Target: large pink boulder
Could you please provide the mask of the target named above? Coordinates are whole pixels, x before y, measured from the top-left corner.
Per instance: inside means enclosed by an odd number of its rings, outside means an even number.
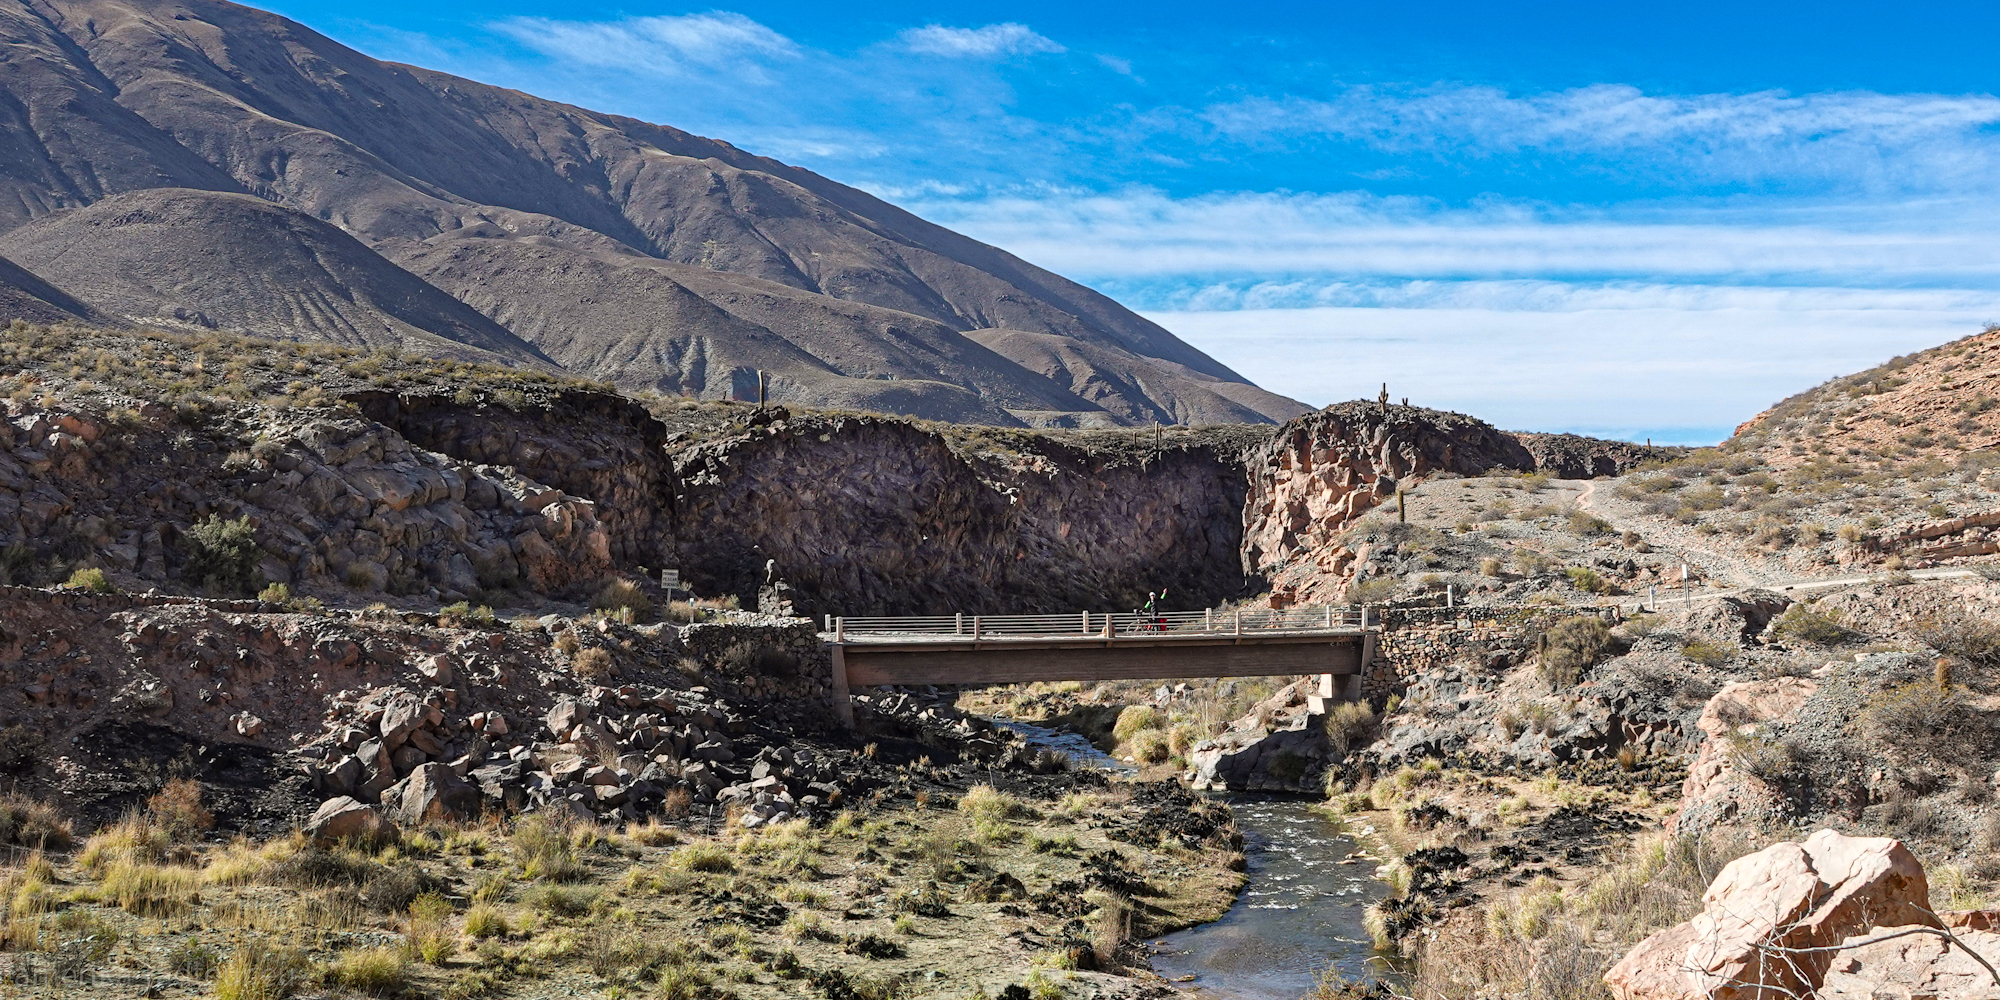
[[[1781,843],[1726,865],[1704,895],[1704,912],[1690,921],[1655,934],[1638,945],[1607,972],[1605,980],[1619,1000],[1767,1000],[1808,995],[1820,985],[1834,957],[1833,951],[1800,951],[1842,944],[1872,927],[1903,925],[1941,926],[1928,907],[1928,884],[1920,863],[1900,842],[1886,838],[1854,838],[1823,829],[1802,843]]]
[[[1771,791],[1736,771],[1730,757],[1728,735],[1748,735],[1767,723],[1794,721],[1801,706],[1818,690],[1818,682],[1808,678],[1783,677],[1774,679],[1729,683],[1708,700],[1696,724],[1705,737],[1683,783],[1680,809],[1668,822],[1669,833],[1694,832],[1727,820],[1746,808],[1770,804]]]
[[[1820,1000],[1931,1000],[2000,1000],[2000,983],[1988,966],[2000,963],[2000,933],[1952,927],[1957,944],[1921,926],[1871,928],[1850,938],[1832,958],[1817,995]],[[1985,964],[1966,951],[1977,952]]]

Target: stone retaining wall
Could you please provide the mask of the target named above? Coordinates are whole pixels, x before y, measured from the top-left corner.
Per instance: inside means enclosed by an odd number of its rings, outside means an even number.
[[[1532,655],[1540,635],[1559,621],[1582,615],[1598,615],[1613,623],[1619,619],[1616,607],[1553,607],[1541,605],[1499,605],[1446,608],[1389,607],[1370,610],[1370,619],[1382,625],[1373,660],[1363,667],[1362,694],[1376,704],[1403,690],[1414,676],[1445,664],[1469,658],[1504,658],[1513,663]]]
[[[729,695],[796,704],[816,721],[829,726],[840,720],[840,706],[836,705],[831,652],[811,620],[768,617],[758,620],[699,623],[678,628],[684,655],[707,667],[711,683],[734,688]],[[823,705],[825,717],[818,715]]]

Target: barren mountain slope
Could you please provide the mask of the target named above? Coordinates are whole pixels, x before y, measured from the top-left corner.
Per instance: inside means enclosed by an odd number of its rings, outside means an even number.
[[[83,321],[103,324],[106,320],[88,306],[12,261],[0,257],[0,323],[21,319],[32,323],[45,324],[66,321]]]
[[[101,0],[16,0],[0,7],[0,30],[15,41],[0,72],[17,105],[0,151],[12,197],[0,225],[143,187],[238,188],[342,227],[364,240],[537,241],[592,255],[600,262],[548,294],[565,306],[595,297],[610,265],[659,259],[714,271],[723,279],[698,295],[721,307],[702,325],[591,350],[597,316],[572,309],[560,331],[548,304],[487,301],[487,313],[540,313],[549,344],[575,342],[578,355],[684,357],[689,342],[720,343],[746,330],[729,315],[727,280],[746,276],[805,292],[769,328],[811,357],[772,358],[784,398],[832,404],[865,398],[841,377],[947,382],[919,397],[985,396],[1002,386],[1033,398],[1056,386],[957,336],[999,328],[1065,339],[1112,365],[1111,421],[1285,419],[1306,408],[1250,386],[1227,368],[1099,294],[814,174],[672,129],[571,107],[433,72],[374,61],[279,16],[213,0],[179,4]],[[855,337],[851,313],[828,298],[863,303],[926,319],[941,329],[927,350],[913,351],[891,330]],[[1067,397],[1001,400],[998,405],[1050,422],[1104,422],[1098,404]],[[719,364],[686,371],[678,390],[727,384],[751,373]],[[502,284],[500,270],[464,274],[465,287]],[[658,280],[649,270],[618,279],[629,285]],[[847,332],[829,345],[818,338],[827,327]],[[654,385],[654,372],[618,381]]]
[[[0,249],[27,268],[58,283],[106,311],[139,322],[192,329],[222,329],[271,337],[390,348],[439,356],[547,364],[541,353],[468,306],[395,266],[333,226],[247,195],[165,188],[114,195],[89,206],[47,216],[0,236]]]
[[[534,342],[573,373],[637,389],[755,398],[757,370],[771,373],[770,398],[814,406],[899,412],[933,419],[1004,424],[1015,422],[1008,409],[1074,412],[1087,408],[1078,398],[930,319],[862,303],[836,300],[790,286],[627,254],[588,253],[548,241],[440,238],[425,242],[390,240],[378,246],[390,259]],[[593,288],[588,298],[570,294],[581,283]]]
[[[1813,460],[1842,461],[1877,467],[1930,459],[1954,463],[1968,453],[2000,444],[2000,328],[1989,328],[1979,334],[1894,359],[1875,368],[1834,380],[1789,398],[1739,426],[1731,444],[1760,452],[1765,460],[1783,469]]]

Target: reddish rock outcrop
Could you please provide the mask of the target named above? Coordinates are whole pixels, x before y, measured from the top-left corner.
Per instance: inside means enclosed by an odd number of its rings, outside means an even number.
[[[1606,974],[1605,980],[1619,1000],[1752,1000],[1811,995],[1835,966],[1836,952],[1815,950],[1865,938],[1870,928],[1910,925],[1938,927],[1943,925],[1928,907],[1928,883],[1920,862],[1898,841],[1886,838],[1854,838],[1823,829],[1801,843],[1781,843],[1727,864],[1704,895],[1704,912],[1690,921],[1658,932],[1639,944]]]
[[[1727,737],[1733,733],[1749,734],[1762,724],[1793,720],[1801,705],[1818,690],[1818,682],[1808,678],[1785,677],[1727,684],[1708,701],[1696,724],[1705,737],[1683,783],[1680,810],[1668,821],[1668,832],[1694,832],[1725,820],[1770,798],[1770,791],[1738,773],[1731,760]]]
[[[1291,421],[1249,459],[1249,489],[1244,508],[1243,566],[1247,574],[1269,578],[1274,592],[1289,592],[1300,602],[1340,600],[1353,577],[1358,555],[1341,541],[1349,528],[1370,509],[1395,501],[1396,490],[1441,471],[1471,476],[1492,469],[1534,470],[1536,460],[1515,437],[1465,415],[1412,407],[1352,402],[1338,404]]]

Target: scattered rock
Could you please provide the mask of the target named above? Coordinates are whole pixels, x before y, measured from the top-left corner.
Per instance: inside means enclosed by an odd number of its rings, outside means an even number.
[[[305,833],[316,843],[327,845],[346,840],[375,838],[383,835],[389,829],[377,808],[344,795],[324,802],[313,814],[304,827]]]

